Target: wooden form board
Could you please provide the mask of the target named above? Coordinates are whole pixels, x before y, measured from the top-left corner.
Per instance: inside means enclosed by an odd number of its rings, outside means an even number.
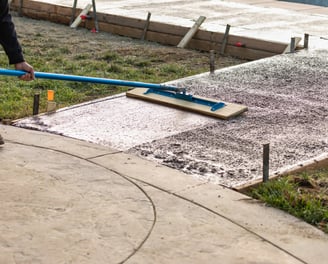
[[[154,93],[144,94],[147,90],[147,88],[136,88],[127,92],[126,91],[126,96],[151,102],[185,110],[198,113],[205,115],[227,120],[240,114],[248,110],[247,106],[231,103],[223,102],[227,105],[222,108],[215,111],[211,111],[210,107],[203,105],[179,99],[169,97],[160,95]],[[200,97],[195,96],[195,97],[205,99],[216,102],[220,102],[219,100]]]
[[[78,25],[82,22],[82,20],[81,16],[83,15],[87,15],[90,10],[91,10],[92,6],[91,4],[87,4],[85,8],[82,11],[76,18],[72,24],[70,26],[71,28],[75,28],[79,26]]]
[[[255,60],[283,53],[289,43],[274,42],[240,36],[230,35],[229,36],[224,54],[250,60]],[[143,34],[146,20],[116,15],[96,12],[99,24],[99,31],[107,32],[115,34],[139,39]],[[23,15],[33,18],[46,20],[69,25],[71,20],[72,8],[41,2],[28,0],[24,0],[21,10]],[[191,27],[186,27],[159,22],[149,21],[146,38],[146,40],[168,45],[177,46],[181,40],[189,31]],[[198,29],[196,33],[188,43],[187,48],[205,51],[215,50],[220,51],[224,37],[224,33],[207,31],[207,30]],[[18,10],[20,7],[20,0],[12,0],[11,8]],[[90,30],[94,27],[93,21],[86,21],[82,25]],[[234,45],[238,42],[244,43],[247,47],[237,47]]]
[[[194,36],[203,22],[205,21],[206,17],[202,16],[200,16],[191,28],[186,34],[184,37],[177,46],[179,48],[185,48],[189,42]]]

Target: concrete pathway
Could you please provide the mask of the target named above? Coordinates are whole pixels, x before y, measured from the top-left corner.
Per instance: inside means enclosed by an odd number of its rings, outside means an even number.
[[[101,146],[59,136],[7,126],[0,126],[0,132],[7,140],[6,144],[0,148],[0,195],[1,199],[0,214],[0,263],[89,263],[99,264],[104,263],[180,263],[278,263],[309,263],[318,264],[326,262],[327,254],[328,236],[313,227],[282,212],[268,207],[231,190],[192,179],[177,171]]]

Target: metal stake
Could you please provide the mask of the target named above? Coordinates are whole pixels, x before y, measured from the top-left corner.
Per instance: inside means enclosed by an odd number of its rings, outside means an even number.
[[[291,38],[290,47],[290,53],[294,53],[295,51],[295,37],[293,37]]]
[[[210,50],[210,73],[213,74],[215,70],[215,52],[214,50]]]
[[[230,25],[228,23],[226,26],[226,30],[223,38],[220,54],[223,55],[224,55],[226,46],[227,44],[229,33],[230,29]]]
[[[307,34],[304,34],[304,49],[308,49],[309,39],[309,34],[305,33]]]
[[[146,22],[144,28],[142,37],[141,38],[142,42],[143,41],[145,40],[149,25],[151,16],[151,14],[149,11],[147,17]]]
[[[23,16],[23,10],[22,12],[23,6],[23,0],[20,0],[19,5],[18,12],[19,16]]]
[[[40,94],[34,94],[33,107],[33,115],[38,115],[39,113],[39,106]]]
[[[99,32],[99,28],[96,9],[96,4],[95,0],[92,0],[93,10],[93,14],[94,18],[95,28],[96,32]]]
[[[269,158],[270,146],[268,142],[267,144],[263,144],[263,182],[267,182],[269,179]]]

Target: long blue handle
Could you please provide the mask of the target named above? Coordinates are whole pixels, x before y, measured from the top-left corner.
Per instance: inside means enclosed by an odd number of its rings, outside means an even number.
[[[42,79],[48,79],[68,81],[85,82],[89,83],[93,83],[113,85],[121,86],[136,87],[148,88],[158,90],[165,90],[178,92],[186,90],[183,88],[178,88],[173,86],[169,86],[158,84],[147,83],[141,82],[112,79],[93,77],[81,76],[51,73],[39,72],[35,72],[35,77]],[[0,75],[13,76],[19,77],[27,73],[21,70],[1,69],[0,67]]]

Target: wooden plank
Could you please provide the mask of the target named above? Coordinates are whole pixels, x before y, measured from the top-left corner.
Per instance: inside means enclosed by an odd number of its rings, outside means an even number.
[[[26,10],[24,11],[31,10],[43,12],[46,12],[50,14],[57,14],[63,16],[67,16],[71,15],[71,8],[69,7],[53,5],[53,4],[46,3],[34,1],[23,1],[23,3],[22,8]],[[19,9],[20,4],[20,0],[12,0],[11,8],[16,11]]]
[[[247,48],[241,48],[229,45],[226,49],[226,54],[237,57],[241,59],[253,60],[257,60],[263,58],[270,57],[278,54],[275,53],[261,50],[258,50],[252,49],[245,47]]]
[[[249,49],[250,48],[241,48],[229,45],[227,45],[226,50],[226,54],[249,60],[254,60],[272,56],[276,55],[276,53],[265,51]],[[106,23],[99,23],[100,30],[114,34],[135,38],[139,38],[140,34],[142,34],[142,30],[133,28],[120,26],[116,25],[110,25]],[[168,34],[161,33],[148,31],[147,34],[147,40],[151,41],[165,45],[175,46],[180,42],[180,37]],[[220,46],[215,43],[208,41],[192,39],[189,44],[189,48],[198,50],[203,51],[209,51],[212,49],[220,49]],[[87,23],[88,28],[91,28],[91,21],[89,27]]]
[[[127,37],[135,38],[139,39],[141,34],[142,34],[143,30],[141,29],[132,28],[123,26],[109,24],[107,23],[99,22],[99,30],[110,33]],[[147,33],[147,38],[149,37],[149,33]],[[90,24],[91,25],[89,22],[88,25]]]
[[[253,38],[231,35],[230,34],[228,43],[233,46],[238,42],[240,42],[245,44],[247,48],[272,52],[279,54],[284,50],[287,44],[278,42],[262,40],[260,39],[255,39]]]
[[[30,9],[38,11],[42,11],[50,13],[56,13],[56,5],[51,4],[47,3],[42,3],[35,1],[23,1],[23,8]]]
[[[192,39],[189,44],[188,48],[197,50],[202,51],[207,51],[214,50],[216,51],[220,49],[220,44],[210,41],[204,40]]]
[[[34,10],[23,8],[22,11],[22,13],[26,16],[31,18],[40,20],[44,20],[57,23],[64,24],[68,24],[70,20],[70,17],[66,16],[60,16],[55,14],[51,14],[47,12],[40,12],[36,10]]]
[[[99,13],[97,14],[98,18],[98,22],[99,21],[110,24],[123,26],[141,29],[143,30],[145,24],[145,20],[143,19],[134,18],[121,16],[119,15],[107,14],[103,13]]]
[[[49,21],[50,16],[48,12],[40,11],[29,9],[24,8],[23,7],[22,12],[23,15],[34,19],[45,20]]]
[[[107,23],[115,25],[124,26],[128,27],[142,29],[143,31],[145,24],[145,20],[117,15],[98,13],[98,20]],[[183,36],[185,35],[189,28],[175,25],[167,24],[160,22],[151,21],[149,24],[148,30],[151,31],[158,32],[169,33],[174,35]]]
[[[251,60],[267,57],[274,55],[283,53],[289,43],[283,43],[245,37],[239,36],[229,35],[226,49],[226,53],[230,55]],[[99,26],[102,31],[120,35],[139,39],[143,32],[146,20],[142,19],[99,13],[97,13],[98,20],[100,21]],[[23,14],[32,18],[41,19],[64,24],[69,24],[71,20],[71,8],[35,1],[23,1]],[[167,45],[177,46],[183,36],[185,36],[189,29],[188,27],[174,25],[151,21],[147,33],[147,40]],[[223,33],[218,32],[214,32],[198,29],[193,37],[188,44],[188,48],[204,51],[215,50],[219,50],[222,44]],[[13,9],[17,10],[20,0],[12,0]],[[247,47],[241,48],[233,46],[238,42],[244,43]],[[91,26],[91,23],[87,22],[86,27]]]
[[[179,48],[185,48],[186,46],[193,37],[198,30],[202,23],[205,21],[206,17],[202,16],[200,16],[197,20],[184,37],[177,46]]]
[[[71,16],[72,12],[71,7],[60,6],[56,6],[56,11],[55,9],[56,14],[63,16]],[[79,10],[81,9],[76,9]]]
[[[147,34],[147,40],[159,43],[166,45],[175,46],[178,44],[181,39],[179,36],[172,35],[163,33],[148,31]]]
[[[90,10],[91,10],[92,6],[91,4],[87,4],[83,10],[81,12],[76,18],[72,24],[69,26],[72,28],[77,28],[78,26],[82,21],[82,20],[81,16],[83,15],[87,15]]]
[[[240,48],[235,46],[229,45],[226,46],[225,54],[228,55],[233,56],[244,59],[251,60],[255,60],[263,58],[272,56],[277,55],[276,53],[267,51],[251,49],[246,47],[247,48]],[[212,43],[208,41],[204,41],[192,39],[190,43],[189,44],[189,48],[198,50],[203,51],[209,51],[214,48],[213,47],[213,43]],[[220,50],[221,46],[220,45],[216,45],[214,46],[216,50]]]
[[[246,43],[248,48],[253,48],[257,49],[271,52],[282,53],[285,48],[287,44],[278,42],[274,42],[262,40],[239,36],[230,35],[229,39],[227,44],[233,45],[238,42]],[[99,16],[101,21],[119,26],[124,26],[133,28],[144,29],[144,20],[137,19],[118,16],[108,15],[101,14],[104,16]],[[159,33],[164,33],[168,35],[172,35],[181,36],[185,35],[189,28],[180,26],[166,24],[153,21],[149,23],[148,32]],[[224,34],[217,32],[212,32],[204,30],[199,29],[195,34],[193,39],[210,40],[217,43],[216,45],[221,43],[223,38]]]
[[[228,41],[227,44],[229,45],[233,45],[238,42],[240,42],[244,43],[250,48],[254,48],[260,50],[274,51],[274,52],[278,53],[282,53],[286,47],[287,43],[278,42],[252,38],[248,37],[233,35],[229,35]],[[222,43],[223,38],[225,34],[218,32],[213,32],[204,30],[200,30],[195,34],[194,39],[205,40],[210,40],[214,42],[219,44]]]
[[[259,39],[252,38],[248,37],[232,35],[230,33],[227,43],[229,45],[235,45],[235,43],[240,42],[245,43],[248,48],[254,48],[254,49],[267,51],[274,52],[278,54],[283,52],[285,49],[288,43],[284,43]],[[222,40],[224,36],[225,35],[219,32],[214,32],[202,30],[199,30],[195,35],[193,39],[206,40],[210,40],[214,42],[219,44],[222,43]]]
[[[248,48],[241,48],[229,45],[227,45],[226,50],[226,54],[250,60],[253,60],[273,56],[277,54],[273,52],[259,50],[255,50]],[[115,34],[136,38],[142,34],[142,30],[125,27],[114,25],[109,25],[105,23],[101,23],[100,26],[101,30]],[[180,39],[178,36],[162,33],[147,31],[147,40],[167,45],[175,46],[179,43]],[[208,41],[192,39],[189,44],[190,48],[199,50],[204,51],[209,51],[216,48],[220,50],[220,46],[215,43]]]
[[[248,110],[247,106],[236,104],[223,102],[227,105],[222,108],[215,111],[211,111],[210,107],[179,99],[163,96],[156,94],[150,93],[145,95],[146,88],[136,88],[127,92],[126,91],[126,96],[151,102],[166,105],[172,107],[190,111],[214,117],[221,119],[229,119],[238,115]],[[216,102],[220,102],[217,100],[198,97],[199,98],[210,100]]]
[[[68,16],[64,16],[51,14],[48,19],[48,21],[55,22],[53,23],[58,23],[68,25],[70,24],[70,17]]]

